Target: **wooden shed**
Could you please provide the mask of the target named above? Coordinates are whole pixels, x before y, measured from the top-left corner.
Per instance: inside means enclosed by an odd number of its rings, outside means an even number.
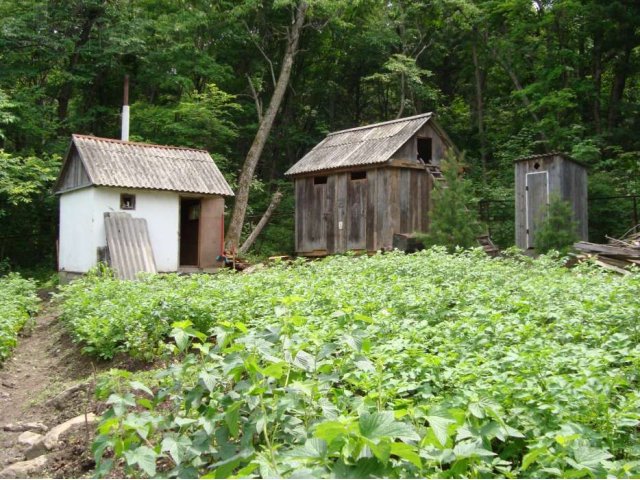
[[[424,232],[428,230],[431,191],[438,175],[438,166],[446,150],[454,145],[435,120],[432,112],[411,117],[331,133],[284,174],[294,179],[296,204],[295,223],[296,234],[295,239],[296,251],[299,255],[318,256],[349,251],[373,252],[392,247],[394,233]]]
[[[551,197],[555,194],[561,199],[569,202],[573,211],[573,218],[577,223],[577,233],[580,240],[588,240],[587,172],[585,166],[564,154],[556,152],[552,153],[531,156],[515,160],[515,224],[516,245],[520,248],[526,250],[535,248],[535,234],[544,216]]]
[[[58,258],[59,270],[64,277],[71,278],[87,272],[100,261],[108,261],[121,278],[132,279],[140,272],[208,271],[219,266],[217,256],[223,254],[225,197],[233,196],[233,192],[208,152],[189,148],[155,145],[82,135],[73,135],[54,189],[60,200],[59,253]]]

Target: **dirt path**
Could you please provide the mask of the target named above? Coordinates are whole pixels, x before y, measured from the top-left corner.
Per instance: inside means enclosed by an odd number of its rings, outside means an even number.
[[[79,348],[72,343],[60,320],[56,306],[49,302],[43,302],[43,307],[33,326],[23,333],[13,354],[0,370],[0,427],[19,422],[42,422],[50,428],[84,412],[87,408],[96,409],[91,395],[86,395],[90,386],[68,395],[63,403],[51,401],[54,397],[69,388],[92,379],[95,368],[104,369],[105,365],[95,366],[90,359],[80,353]],[[51,461],[40,475],[63,476],[79,476],[93,467],[85,452],[86,445],[67,445],[68,451],[53,452]],[[0,430],[0,470],[10,464],[23,460],[26,447],[16,443],[20,433]],[[65,462],[64,457],[75,456],[75,462]]]

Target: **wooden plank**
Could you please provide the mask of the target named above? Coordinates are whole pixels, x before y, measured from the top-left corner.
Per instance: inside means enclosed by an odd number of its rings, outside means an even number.
[[[628,257],[632,259],[640,259],[640,249],[629,248],[603,244],[598,244],[582,241],[574,244],[574,248],[581,251],[593,253],[600,253],[605,254],[608,256],[625,258]]]
[[[361,250],[366,248],[366,229],[367,191],[368,181],[366,180],[349,180],[347,184],[347,250]]]
[[[329,175],[327,181],[325,203],[325,212],[323,221],[325,222],[326,248],[328,253],[331,254],[335,253],[336,249],[335,227],[336,209],[335,195],[336,195],[336,175]]]
[[[421,207],[421,193],[419,187],[419,177],[424,174],[421,172],[414,172],[410,172],[409,187],[408,189],[409,193],[410,208],[409,219],[409,229],[410,233],[419,232],[421,227],[420,216],[422,208]]]
[[[425,173],[425,174],[421,176],[420,181],[421,198],[422,212],[421,219],[422,223],[422,227],[421,231],[425,232],[429,232],[430,222],[430,215],[432,199],[432,192],[433,186],[431,182],[430,176]]]
[[[400,233],[400,220],[401,214],[399,197],[400,199],[399,175],[401,171],[394,169],[389,169],[389,199],[388,203],[389,227],[385,233],[385,244],[392,248],[393,240],[393,233]]]
[[[375,239],[376,235],[376,202],[377,180],[377,170],[370,170],[367,174],[367,178],[368,186],[367,190],[366,233],[366,248],[368,252],[376,252],[376,243]]]
[[[345,252],[347,248],[346,234],[347,230],[346,224],[347,194],[347,185],[349,174],[347,173],[342,173],[337,175],[336,176],[336,191],[335,195],[336,203],[335,213],[336,211],[335,230],[335,250],[340,253]]]
[[[388,226],[388,179],[389,169],[383,169],[378,169],[378,173],[376,178],[375,207],[376,214],[375,229],[375,248],[377,251],[386,247],[384,233]]]
[[[88,175],[76,149],[74,147],[71,153],[68,161],[64,168],[60,184],[57,190],[60,192],[72,190],[85,187],[91,185]]]
[[[411,172],[406,169],[398,171],[396,175],[398,179],[398,193],[399,227],[399,231],[393,233],[413,233],[413,228],[411,224],[411,214],[412,206],[410,193],[410,176]]]
[[[295,251],[299,252],[303,251],[303,243],[304,245],[303,236],[304,228],[303,213],[304,207],[303,203],[304,197],[304,184],[305,180],[301,179],[296,179],[295,182]]]

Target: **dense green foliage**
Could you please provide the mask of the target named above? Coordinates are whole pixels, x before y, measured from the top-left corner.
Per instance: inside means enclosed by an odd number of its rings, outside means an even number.
[[[436,183],[432,198],[433,205],[430,215],[429,233],[418,236],[425,246],[441,245],[446,247],[453,252],[457,247],[466,248],[477,246],[477,237],[481,232],[481,227],[478,220],[470,182],[463,177],[464,163],[455,154],[451,153],[442,161],[441,168],[444,181]]]
[[[9,356],[12,350],[17,345],[17,338],[18,334],[32,314],[37,311],[39,300],[36,294],[35,282],[21,278],[18,274],[10,274],[0,278],[0,364]]]
[[[593,188],[601,194],[637,193],[640,176],[640,81],[640,3],[621,0],[408,0],[392,2],[381,0],[312,0],[286,96],[258,168],[256,189],[252,194],[249,215],[261,216],[282,173],[330,131],[427,111],[436,111],[444,128],[466,156],[479,197],[513,198],[513,159],[531,153],[562,149],[589,165]],[[208,148],[233,182],[258,126],[258,109],[269,104],[285,47],[285,31],[298,0],[183,2],[160,0],[75,0],[64,2],[43,0],[0,1],[0,147],[13,157],[57,158],[65,152],[71,132],[118,137],[123,75],[131,74],[132,139]],[[46,250],[33,240],[38,232],[2,240],[18,228],[25,214],[35,218],[28,223],[50,236],[55,224],[55,201],[24,203],[4,221],[0,239],[0,257],[9,256],[14,264],[43,261],[42,256],[14,253],[14,245],[23,244],[40,254]],[[257,250],[285,251],[292,248],[291,201],[285,199]],[[629,228],[631,204],[619,202],[612,208],[595,206],[592,224],[598,237]],[[611,209],[617,220],[609,225],[595,214]],[[47,240],[49,258],[53,257],[54,241]],[[45,186],[38,193],[51,198]]]
[[[139,382],[113,393],[95,445],[97,458],[112,451],[138,474],[152,475],[158,467],[167,477],[208,472],[212,475],[304,476],[513,477],[572,477],[639,476],[640,367],[640,276],[614,276],[587,265],[568,271],[550,257],[534,260],[524,257],[492,259],[477,251],[449,255],[439,248],[410,255],[396,253],[366,257],[339,256],[316,262],[279,265],[248,275],[229,273],[212,276],[155,276],[133,283],[93,275],[64,290],[64,316],[79,338],[89,344],[95,354],[109,355],[119,348],[138,354],[153,353],[162,335],[172,335],[167,371],[160,372],[150,391]],[[111,452],[102,461],[102,469],[110,467]],[[118,343],[102,343],[105,338],[116,338]]]
[[[577,222],[573,220],[573,215],[572,208],[569,202],[563,200],[557,196],[552,196],[545,212],[542,212],[545,216],[539,228],[536,232],[535,241],[537,252],[544,253],[554,250],[563,253],[567,253],[578,239],[577,230]]]

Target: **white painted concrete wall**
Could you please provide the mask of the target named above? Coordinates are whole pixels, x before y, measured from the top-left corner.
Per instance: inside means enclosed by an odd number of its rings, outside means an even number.
[[[60,200],[59,270],[82,273],[86,272],[97,263],[97,248],[106,246],[106,236],[104,224],[104,212],[125,211],[134,217],[146,219],[157,268],[159,272],[177,271],[179,264],[179,245],[180,205],[179,194],[175,192],[155,191],[101,187],[91,187],[62,194]],[[120,210],[120,193],[136,194],[136,210]]]
[[[96,246],[106,246],[106,236],[104,224],[104,213],[122,211],[130,214],[135,218],[146,218],[157,270],[161,272],[177,271],[179,264],[179,243],[180,207],[179,194],[174,192],[96,187],[93,206],[94,227],[94,242]],[[135,210],[120,210],[120,197],[121,193],[135,194],[136,198]]]
[[[74,272],[86,272],[97,263],[97,254],[94,239],[94,226],[93,211],[95,188],[86,188],[73,191],[61,195],[60,200],[59,252],[58,264],[61,271]]]

